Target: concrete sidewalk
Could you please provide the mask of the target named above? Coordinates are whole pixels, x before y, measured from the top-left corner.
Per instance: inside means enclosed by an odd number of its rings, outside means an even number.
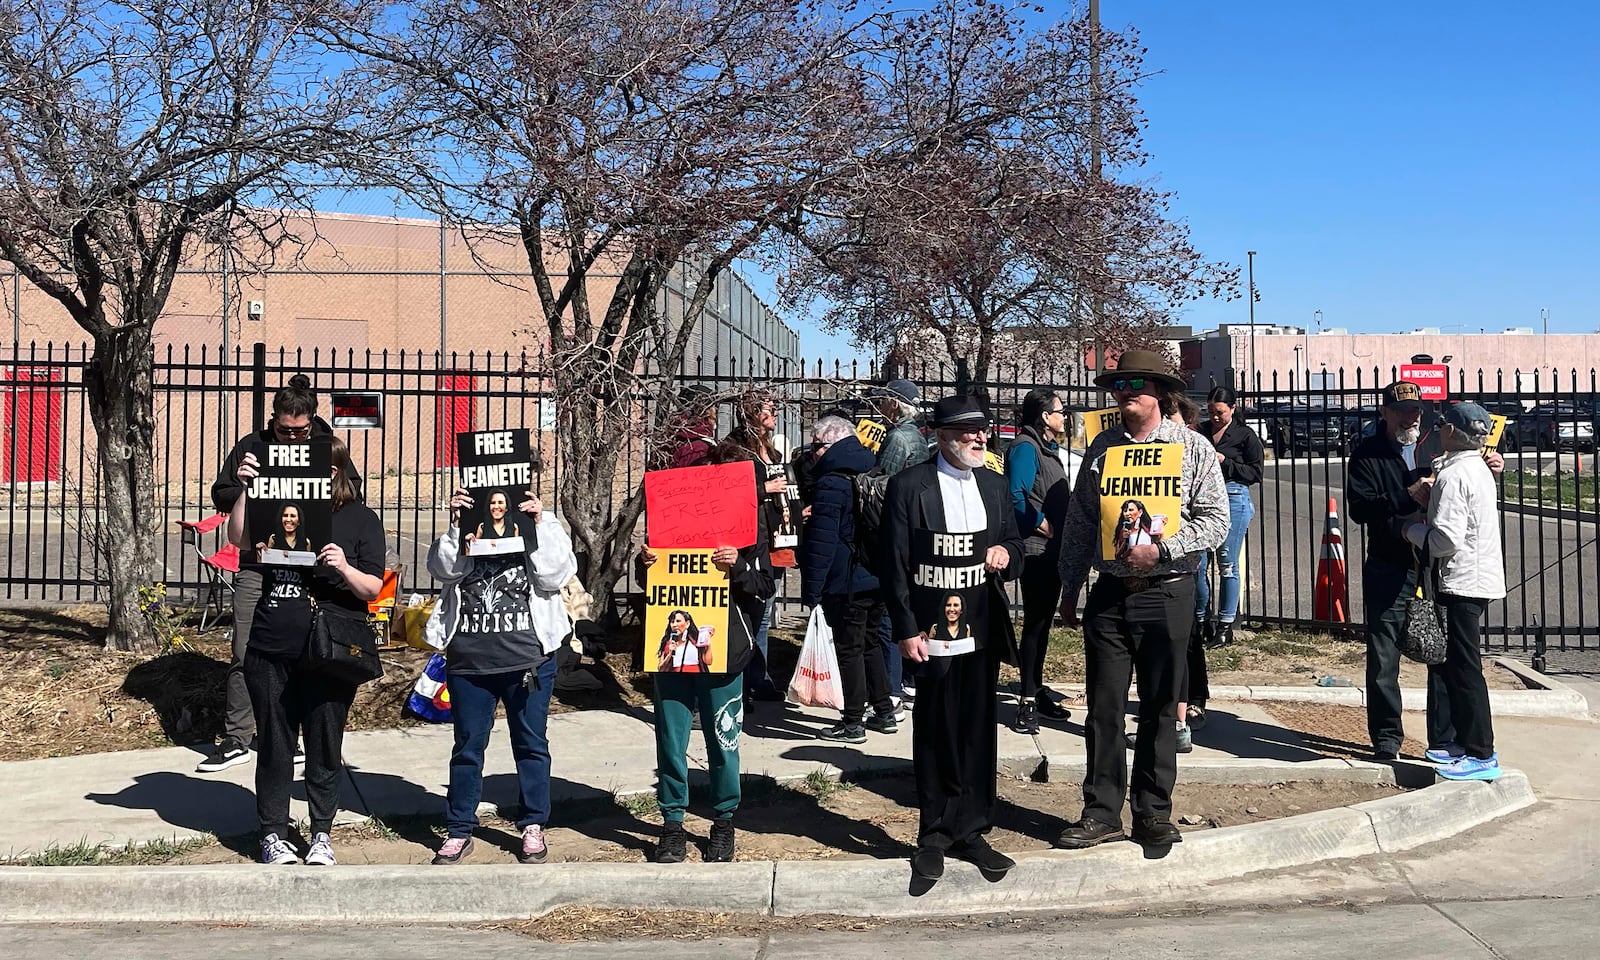
[[[169,748],[0,764],[10,808],[0,823],[0,858],[83,841],[113,845],[209,835],[248,835],[256,830],[253,762],[210,776],[193,772],[202,755],[192,748]],[[448,725],[347,733],[341,823],[368,816],[442,815],[453,733]],[[562,804],[654,789],[655,753],[651,710],[635,707],[625,712],[586,711],[554,715],[549,722],[553,759],[552,799],[558,815]],[[820,769],[834,776],[907,768],[911,746],[910,721],[895,735],[870,734],[866,744],[855,746],[816,740],[816,732],[835,721],[836,713],[763,703],[748,709],[740,759],[743,773],[796,779]],[[1349,765],[1327,760],[1254,704],[1216,702],[1192,754],[1180,758],[1180,770],[1240,758],[1307,764],[1307,778],[1320,768]],[[1037,738],[1000,729],[999,756],[1011,759],[1006,772],[1027,774],[1028,757],[1049,757],[1057,771],[1083,759],[1082,707],[1074,707],[1071,721],[1045,725]],[[516,805],[514,766],[502,721],[492,736],[486,760],[484,804]],[[704,743],[691,739],[691,769],[705,770]],[[302,785],[296,781],[291,813],[297,819],[306,817]],[[1007,697],[999,713],[1011,715]]]

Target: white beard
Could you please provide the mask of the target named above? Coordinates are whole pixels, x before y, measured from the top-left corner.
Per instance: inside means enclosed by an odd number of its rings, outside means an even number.
[[[1396,436],[1396,441],[1402,446],[1409,446],[1415,444],[1420,437],[1420,425],[1413,425],[1399,431]]]
[[[948,440],[941,438],[939,442],[941,450],[945,453],[947,460],[955,464],[964,466],[968,469],[975,469],[984,466],[984,459],[981,453],[974,456],[969,450],[965,442],[957,440]]]

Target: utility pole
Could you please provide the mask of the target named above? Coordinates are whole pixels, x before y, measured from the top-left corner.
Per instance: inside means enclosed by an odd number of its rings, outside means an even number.
[[[1255,250],[1248,250],[1247,255],[1247,275],[1249,310],[1250,346],[1250,363],[1251,373],[1257,392],[1260,386],[1259,372],[1256,365],[1256,335],[1254,310],[1255,298],[1255,288],[1253,278],[1253,259],[1256,254]]]
[[[1098,188],[1102,175],[1102,113],[1100,80],[1101,64],[1101,25],[1099,0],[1089,0],[1088,14],[1090,25],[1090,142],[1090,170],[1091,184]],[[1095,333],[1097,375],[1103,375],[1107,368],[1107,345],[1100,325],[1102,305],[1097,285],[1091,292],[1090,313]]]

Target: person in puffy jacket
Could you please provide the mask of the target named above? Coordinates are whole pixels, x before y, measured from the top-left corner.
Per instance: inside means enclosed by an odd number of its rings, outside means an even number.
[[[547,735],[548,710],[557,670],[556,651],[572,630],[561,588],[576,574],[577,562],[565,529],[529,490],[518,506],[520,524],[536,534],[525,538],[525,552],[468,557],[461,549],[460,513],[474,503],[468,491],[457,489],[449,502],[450,525],[428,551],[428,569],[444,586],[424,633],[429,646],[445,651],[455,741],[450,761],[446,808],[447,838],[435,857],[434,864],[458,864],[471,855],[482,788],[484,755],[498,705],[504,704],[518,780],[521,812],[516,823],[523,837],[519,857],[523,863],[544,863],[548,854],[544,831],[549,819],[551,760]]]
[[[1431,696],[1441,686],[1449,703],[1448,713],[1430,708],[1427,758],[1442,765],[1440,775],[1450,780],[1495,780],[1501,774],[1493,736],[1488,690],[1482,671],[1479,649],[1481,623],[1489,602],[1507,596],[1499,525],[1497,484],[1480,451],[1490,430],[1490,415],[1477,403],[1461,402],[1447,408],[1440,432],[1445,453],[1438,461],[1428,500],[1426,521],[1406,524],[1404,538],[1422,551],[1427,564],[1425,575],[1434,577],[1434,598],[1444,611],[1448,654],[1442,664],[1429,665]]]
[[[867,655],[869,642],[876,642],[886,610],[877,579],[863,564],[862,556],[872,545],[856,541],[854,476],[874,469],[875,455],[859,442],[847,420],[824,416],[813,428],[813,446],[818,452],[814,498],[801,543],[802,601],[809,606],[820,606],[834,634],[845,704],[840,722],[818,734],[822,739],[853,743],[865,742],[867,729],[889,734],[897,731],[885,658]],[[869,702],[874,715],[865,717]]]

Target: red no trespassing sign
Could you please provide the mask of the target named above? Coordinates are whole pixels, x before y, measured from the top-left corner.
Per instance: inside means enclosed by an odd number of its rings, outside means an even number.
[[[1419,386],[1422,399],[1428,401],[1443,401],[1448,399],[1448,367],[1443,364],[1405,364],[1400,367],[1400,379],[1414,383]]]

